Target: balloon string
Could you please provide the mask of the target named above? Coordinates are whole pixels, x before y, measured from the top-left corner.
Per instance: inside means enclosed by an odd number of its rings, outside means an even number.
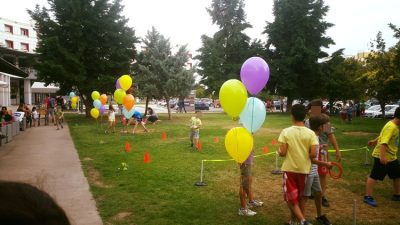
[[[253,124],[254,110],[254,98],[252,98],[252,102],[253,104],[252,109],[251,124],[251,133],[253,133]]]
[[[237,128],[234,128],[234,130],[236,137],[236,142],[237,148],[236,146],[237,154],[235,155],[239,156],[239,144],[237,132]],[[237,161],[239,161],[239,157],[238,156]]]

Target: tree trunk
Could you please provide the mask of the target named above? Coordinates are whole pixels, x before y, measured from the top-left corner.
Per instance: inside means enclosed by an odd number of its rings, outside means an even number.
[[[292,105],[293,99],[292,97],[288,96],[287,99],[287,105],[286,112],[291,112]]]
[[[144,117],[146,117],[147,113],[148,106],[149,102],[149,98],[147,95],[146,99],[145,110]]]
[[[168,98],[166,98],[166,104],[168,112],[169,118],[170,121],[172,118],[170,107],[169,102],[170,99]]]
[[[330,98],[329,101],[329,115],[334,115],[335,113],[335,109],[333,107],[334,103],[332,98]]]
[[[80,95],[81,100],[81,104],[82,102],[85,106],[85,115],[86,117],[90,117],[91,115],[90,116],[90,111],[93,107],[93,101],[92,103],[91,98],[84,98],[83,95]]]
[[[385,101],[379,101],[380,107],[381,105],[382,118],[385,118]]]

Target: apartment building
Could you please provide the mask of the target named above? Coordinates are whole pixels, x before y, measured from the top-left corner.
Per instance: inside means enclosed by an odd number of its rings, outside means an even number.
[[[0,17],[0,105],[4,106],[17,105],[20,103],[33,104],[39,104],[46,93],[53,93],[59,89],[56,87],[44,87],[40,82],[34,82],[36,79],[36,71],[32,69],[32,65],[35,58],[35,52],[38,40],[34,28],[34,24],[23,23]]]

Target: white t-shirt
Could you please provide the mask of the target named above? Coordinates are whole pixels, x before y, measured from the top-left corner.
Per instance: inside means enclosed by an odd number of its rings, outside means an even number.
[[[37,111],[33,111],[32,113],[33,119],[38,119],[39,117],[39,116]]]

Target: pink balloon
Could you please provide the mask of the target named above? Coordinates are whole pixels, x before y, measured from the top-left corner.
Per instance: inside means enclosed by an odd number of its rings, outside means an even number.
[[[265,86],[268,82],[270,73],[268,64],[261,58],[259,57],[251,57],[244,62],[241,68],[240,75],[242,83],[244,84],[249,93],[253,95],[257,95]]]
[[[120,78],[118,78],[118,80],[116,82],[116,89],[121,89],[120,80]]]

